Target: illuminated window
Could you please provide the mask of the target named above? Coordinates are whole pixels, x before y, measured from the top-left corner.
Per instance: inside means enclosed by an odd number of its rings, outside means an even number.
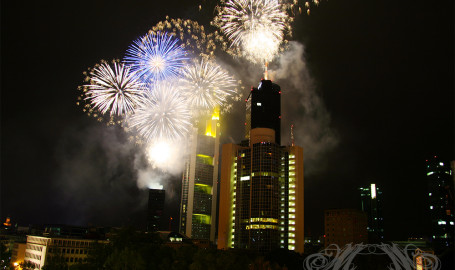
[[[258,102],[256,105],[259,106],[263,105],[262,104]]]
[[[430,209],[433,209],[433,206],[430,206]]]
[[[250,176],[244,176],[240,178],[240,181],[245,181],[250,180]]]

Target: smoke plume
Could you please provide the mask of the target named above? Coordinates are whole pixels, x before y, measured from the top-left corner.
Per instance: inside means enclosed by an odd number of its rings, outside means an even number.
[[[306,174],[311,174],[325,167],[324,160],[325,154],[337,145],[338,139],[335,131],[330,128],[331,118],[320,96],[316,90],[315,83],[310,74],[307,67],[304,56],[304,46],[298,42],[290,41],[288,50],[281,55],[269,72],[270,79],[275,80],[281,86],[282,92],[282,144],[291,144],[290,131],[290,125],[294,124],[294,134],[295,144],[304,147],[305,171]]]

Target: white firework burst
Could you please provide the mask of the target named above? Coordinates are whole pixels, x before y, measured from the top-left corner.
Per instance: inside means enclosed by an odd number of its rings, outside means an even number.
[[[290,28],[290,19],[283,7],[278,0],[229,0],[222,2],[223,6],[218,9],[219,13],[216,17],[213,22],[227,37],[231,42],[231,46],[235,46],[239,48],[242,55],[253,62],[264,63],[272,60],[279,51],[280,45],[283,41],[284,37],[284,31]]]
[[[213,61],[202,60],[194,60],[183,72],[182,77],[180,81],[182,86],[182,94],[190,108],[199,109],[212,109],[218,105],[223,105],[227,98],[236,92],[237,82],[230,74]]]
[[[143,98],[142,94],[144,94],[145,86],[138,78],[135,73],[131,72],[129,67],[114,61],[112,65],[105,61],[102,61],[102,63],[94,67],[88,74],[87,80],[91,83],[84,86],[85,100],[89,102],[92,109],[98,110],[101,114],[105,114],[109,111],[111,116],[116,115],[121,116],[132,112],[136,106],[140,103]]]
[[[190,120],[190,112],[187,108],[186,104],[178,89],[172,84],[165,82],[163,82],[156,85],[152,91],[148,92],[145,96],[144,101],[127,120],[129,126],[137,131],[146,142],[150,142],[156,139],[162,139],[175,140],[184,137],[187,133],[191,125]]]

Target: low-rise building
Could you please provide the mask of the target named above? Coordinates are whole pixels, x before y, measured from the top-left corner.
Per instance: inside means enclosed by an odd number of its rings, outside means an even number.
[[[366,243],[368,242],[367,223],[367,217],[365,212],[354,209],[334,209],[330,210],[325,210],[324,217],[325,215],[325,248],[332,244],[335,244],[342,247],[348,244]]]
[[[26,263],[31,263],[35,269],[42,269],[46,262],[53,257],[61,259],[64,262],[69,266],[78,263],[86,262],[90,249],[95,242],[100,242],[99,240],[75,238],[53,237],[46,237],[29,235],[27,238],[24,261]],[[107,241],[102,240],[101,243],[107,243]]]

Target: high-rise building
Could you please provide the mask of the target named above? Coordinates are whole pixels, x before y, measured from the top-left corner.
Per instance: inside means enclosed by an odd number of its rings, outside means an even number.
[[[259,88],[252,88],[249,96],[246,101],[246,132],[245,137],[249,139],[250,130],[256,128],[269,128],[275,130],[275,143],[280,145],[281,141],[281,90],[279,85],[273,83],[269,80],[262,80],[258,87]]]
[[[164,211],[165,195],[165,190],[159,189],[149,189],[149,196],[147,214],[147,231],[151,232],[152,231],[158,231],[163,229],[161,223],[162,216]]]
[[[367,214],[368,225],[367,227],[368,235],[370,243],[383,241],[384,235],[383,223],[382,202],[382,193],[376,184],[373,183],[368,186],[359,188],[360,192],[361,206],[361,210]]]
[[[439,159],[436,155],[434,157],[426,161],[426,169],[428,185],[429,206],[432,234],[431,239],[436,248],[440,248],[453,247],[454,243],[454,185],[453,172],[449,163]]]
[[[251,249],[264,252],[279,248],[285,248],[302,253],[304,249],[304,211],[303,150],[300,146],[279,146],[279,140],[276,136],[280,131],[279,123],[280,117],[280,90],[279,86],[263,79],[260,86],[250,94],[251,119],[246,121],[251,123],[249,143],[223,145],[222,152],[218,238],[218,249],[234,248]],[[258,106],[266,108],[263,112]]]
[[[182,190],[180,212],[180,220],[179,224],[180,232],[193,239],[204,239],[215,242],[216,222],[217,189],[218,179],[218,167],[220,139],[219,110],[217,107],[209,118],[193,129],[189,139],[189,149],[190,149],[182,179]]]
[[[325,248],[332,244],[335,244],[341,247],[351,243],[355,244],[360,243],[367,243],[368,238],[367,231],[367,218],[365,212],[355,209],[333,209],[324,211],[325,233]]]

